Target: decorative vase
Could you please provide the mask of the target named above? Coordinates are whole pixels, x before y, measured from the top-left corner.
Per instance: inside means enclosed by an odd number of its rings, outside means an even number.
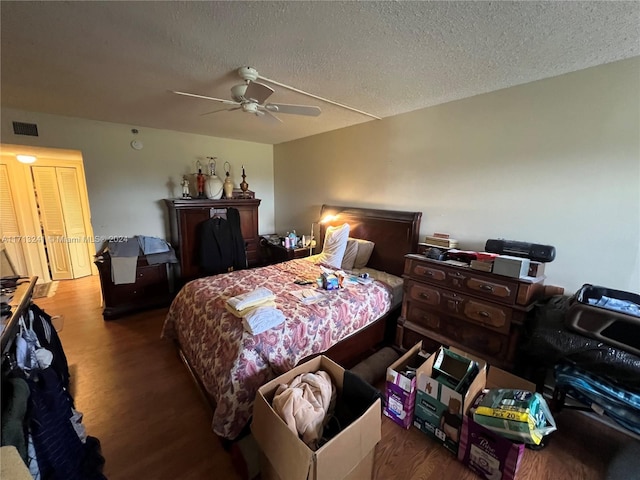
[[[223,188],[223,183],[215,173],[215,162],[212,158],[210,165],[210,170],[209,175],[205,183],[205,194],[208,199],[212,199],[216,200],[222,198]]]
[[[224,194],[226,199],[232,199],[233,197],[233,193],[234,185],[230,177],[230,164],[227,162],[225,162],[225,177],[226,175],[225,181],[223,185]]]
[[[215,175],[213,175],[208,177],[205,183],[205,193],[208,199],[212,199],[216,200],[221,198],[223,193],[223,182]]]

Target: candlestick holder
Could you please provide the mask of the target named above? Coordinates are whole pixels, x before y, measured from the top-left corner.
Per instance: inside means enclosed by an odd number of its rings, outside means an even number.
[[[240,184],[240,188],[242,191],[242,198],[248,198],[247,193],[246,193],[248,189],[249,186],[245,179],[246,179],[245,171],[243,165],[242,170],[242,181]]]

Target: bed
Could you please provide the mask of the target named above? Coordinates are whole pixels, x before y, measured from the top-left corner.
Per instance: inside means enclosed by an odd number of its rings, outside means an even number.
[[[366,267],[372,276],[382,278],[365,285],[354,283],[338,291],[327,292],[322,301],[305,306],[290,293],[294,290],[307,287],[295,285],[293,281],[300,278],[316,278],[321,272],[321,267],[313,262],[313,257],[293,260],[273,265],[201,278],[187,283],[173,301],[163,327],[162,337],[175,340],[179,353],[213,410],[212,428],[218,436],[231,440],[238,437],[250,419],[254,397],[258,387],[312,356],[323,353],[348,368],[381,346],[394,330],[402,290],[392,280],[400,280],[404,266],[404,254],[416,251],[421,217],[421,212],[404,212],[324,205],[321,211],[321,219],[333,214],[333,220],[322,225],[319,238],[324,238],[326,227],[350,224],[350,236],[373,241],[375,246]],[[250,291],[259,286],[265,286],[275,293],[277,306],[285,315],[285,323],[253,337],[243,329],[241,321],[226,310],[225,305],[228,298]]]

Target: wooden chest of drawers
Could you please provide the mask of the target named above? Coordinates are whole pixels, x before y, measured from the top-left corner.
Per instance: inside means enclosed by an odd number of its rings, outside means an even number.
[[[491,364],[510,369],[514,366],[521,329],[531,312],[535,301],[543,292],[543,281],[529,283],[516,279],[456,266],[415,254],[405,256],[404,291],[401,317],[398,322],[395,342],[402,348],[410,348],[421,339],[425,348],[434,350],[440,345],[455,346],[486,359]]]
[[[171,244],[175,248],[179,262],[175,267],[175,272],[180,287],[189,281],[204,275],[201,270],[199,262],[200,228],[202,223],[217,215],[226,218],[226,210],[231,207],[238,210],[240,218],[242,236],[244,240],[248,266],[253,267],[257,266],[260,262],[258,249],[259,245],[258,224],[258,210],[261,200],[257,199],[223,199],[219,200],[199,199],[166,199],[165,202],[168,208],[170,237]]]
[[[112,280],[111,267],[111,256],[106,252],[97,257],[95,263],[99,272],[104,303],[103,316],[105,320],[115,319],[141,310],[163,307],[169,305],[172,299],[167,273],[167,264],[148,264],[144,256],[139,256],[137,262],[135,283],[115,285]]]

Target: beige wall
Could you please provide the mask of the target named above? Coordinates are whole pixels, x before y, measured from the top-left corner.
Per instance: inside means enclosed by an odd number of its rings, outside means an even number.
[[[224,180],[224,161],[230,162],[232,179],[237,187],[241,181],[241,166],[245,166],[249,188],[262,200],[259,210],[259,232],[274,232],[273,167],[273,147],[270,145],[162,130],[21,111],[2,108],[2,143],[79,150],[83,156],[94,232],[96,236],[124,235],[129,236],[140,234],[165,238],[166,212],[162,199],[182,195],[180,183],[183,175],[194,172],[197,159],[206,163],[206,156],[218,156],[216,174]],[[38,124],[39,137],[30,137],[13,134],[12,120]],[[144,143],[143,150],[134,150],[130,144],[135,137]],[[140,130],[137,135],[131,134],[132,127]]]
[[[636,58],[359,125],[274,146],[276,230],[285,231],[294,228],[307,232],[322,203],[423,211],[421,235],[447,231],[460,241],[461,248],[482,249],[487,238],[503,238],[555,245],[557,260],[547,265],[547,283],[564,286],[570,294],[586,282],[636,292],[640,290],[640,58]]]

